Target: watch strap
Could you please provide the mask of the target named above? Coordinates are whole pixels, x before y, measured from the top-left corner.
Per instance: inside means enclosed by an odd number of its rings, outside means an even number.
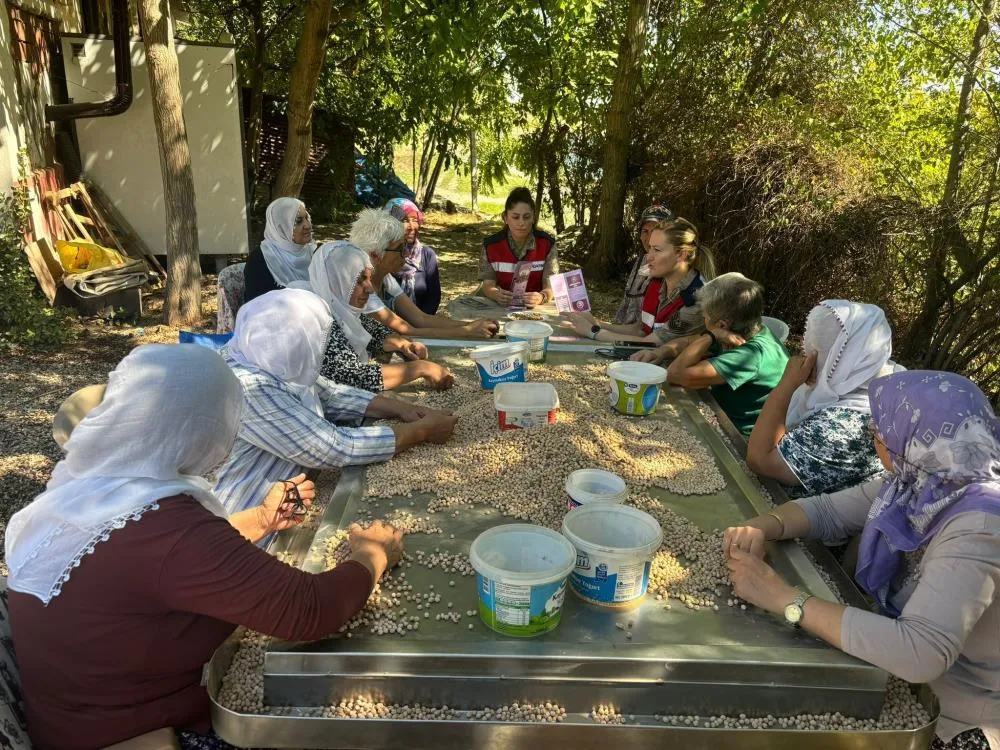
[[[598,324],[594,324],[591,328],[590,332],[588,335],[589,339],[596,340],[597,336],[602,329],[602,327]]]

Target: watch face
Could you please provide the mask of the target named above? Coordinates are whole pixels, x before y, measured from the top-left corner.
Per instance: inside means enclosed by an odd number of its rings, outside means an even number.
[[[802,618],[803,611],[801,606],[793,603],[786,606],[784,612],[784,616],[787,621],[792,624],[798,624]]]

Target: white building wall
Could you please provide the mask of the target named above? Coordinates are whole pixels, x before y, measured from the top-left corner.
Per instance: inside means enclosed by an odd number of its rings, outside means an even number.
[[[25,137],[20,107],[16,97],[16,85],[13,60],[11,54],[11,31],[6,0],[0,0],[0,193],[7,193],[14,182],[18,181],[18,152],[23,146]]]
[[[180,43],[176,44],[195,188],[201,254],[246,254],[248,245],[243,155],[235,51],[231,48]],[[134,94],[132,105],[123,115],[77,120],[76,125],[84,172],[101,186],[155,254],[165,254],[165,212],[158,142],[154,124],[144,46],[140,40],[131,42]],[[69,96],[75,102],[96,101],[110,97],[114,91],[113,43],[109,38],[63,36],[62,40]],[[72,45],[83,44],[83,55],[74,58]]]

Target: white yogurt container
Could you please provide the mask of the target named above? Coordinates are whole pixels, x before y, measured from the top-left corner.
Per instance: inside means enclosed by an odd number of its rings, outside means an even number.
[[[614,473],[598,469],[581,469],[570,473],[565,482],[565,489],[568,496],[568,509],[572,510],[577,507],[592,503],[621,504],[627,496],[627,485],[621,477]]]
[[[550,632],[559,624],[565,593],[567,577],[574,568],[576,553],[572,545],[564,536],[544,527],[527,524],[508,524],[491,528],[478,536],[470,547],[470,560],[476,572],[480,615],[485,624],[495,631],[504,635],[528,637]]]
[[[528,344],[524,342],[510,342],[499,344],[483,346],[473,349],[470,355],[476,365],[482,388],[486,390],[493,390],[497,384],[505,382],[523,382],[527,381]]]
[[[663,537],[659,523],[651,515],[629,506],[613,504],[590,504],[571,510],[563,520],[562,533],[572,544],[577,552],[575,568],[570,576],[570,587],[579,597],[592,604],[614,608],[627,608],[640,602],[647,590],[652,557],[661,544]]]
[[[559,398],[555,387],[550,383],[524,383],[508,382],[496,385],[494,392],[494,400],[500,430],[523,429],[556,423],[559,406]]]
[[[648,363],[628,361],[620,361],[608,365],[607,372],[610,383],[610,403],[620,413],[631,416],[644,416],[654,413],[662,391],[660,386],[667,378],[667,371],[662,367]]]
[[[508,342],[527,342],[529,346],[529,361],[534,362],[544,361],[546,356],[550,336],[553,334],[553,329],[549,324],[538,321],[510,321],[505,324],[504,334]]]

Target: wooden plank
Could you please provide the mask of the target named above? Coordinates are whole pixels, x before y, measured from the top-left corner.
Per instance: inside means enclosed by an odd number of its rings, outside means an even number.
[[[24,251],[28,259],[29,264],[38,282],[50,305],[54,304],[56,293],[60,285],[64,272],[47,238],[43,238],[38,241],[29,243],[24,246]]]
[[[98,231],[110,241],[118,251],[125,255],[139,259],[143,259],[141,252],[127,248],[120,242],[116,233],[112,231],[109,224],[90,196],[85,184],[81,183],[76,183],[72,186],[77,190],[77,194],[94,223],[98,227]]]
[[[86,180],[84,184],[94,204],[102,213],[108,224],[109,228],[113,226],[118,237],[141,253],[144,258],[161,278],[166,279],[166,271],[146,244],[110,199],[96,183]]]
[[[87,229],[81,217],[76,212],[70,203],[62,204],[62,209],[71,222],[77,229],[81,237],[91,242],[95,242],[95,239]],[[95,244],[101,244],[99,242]]]

